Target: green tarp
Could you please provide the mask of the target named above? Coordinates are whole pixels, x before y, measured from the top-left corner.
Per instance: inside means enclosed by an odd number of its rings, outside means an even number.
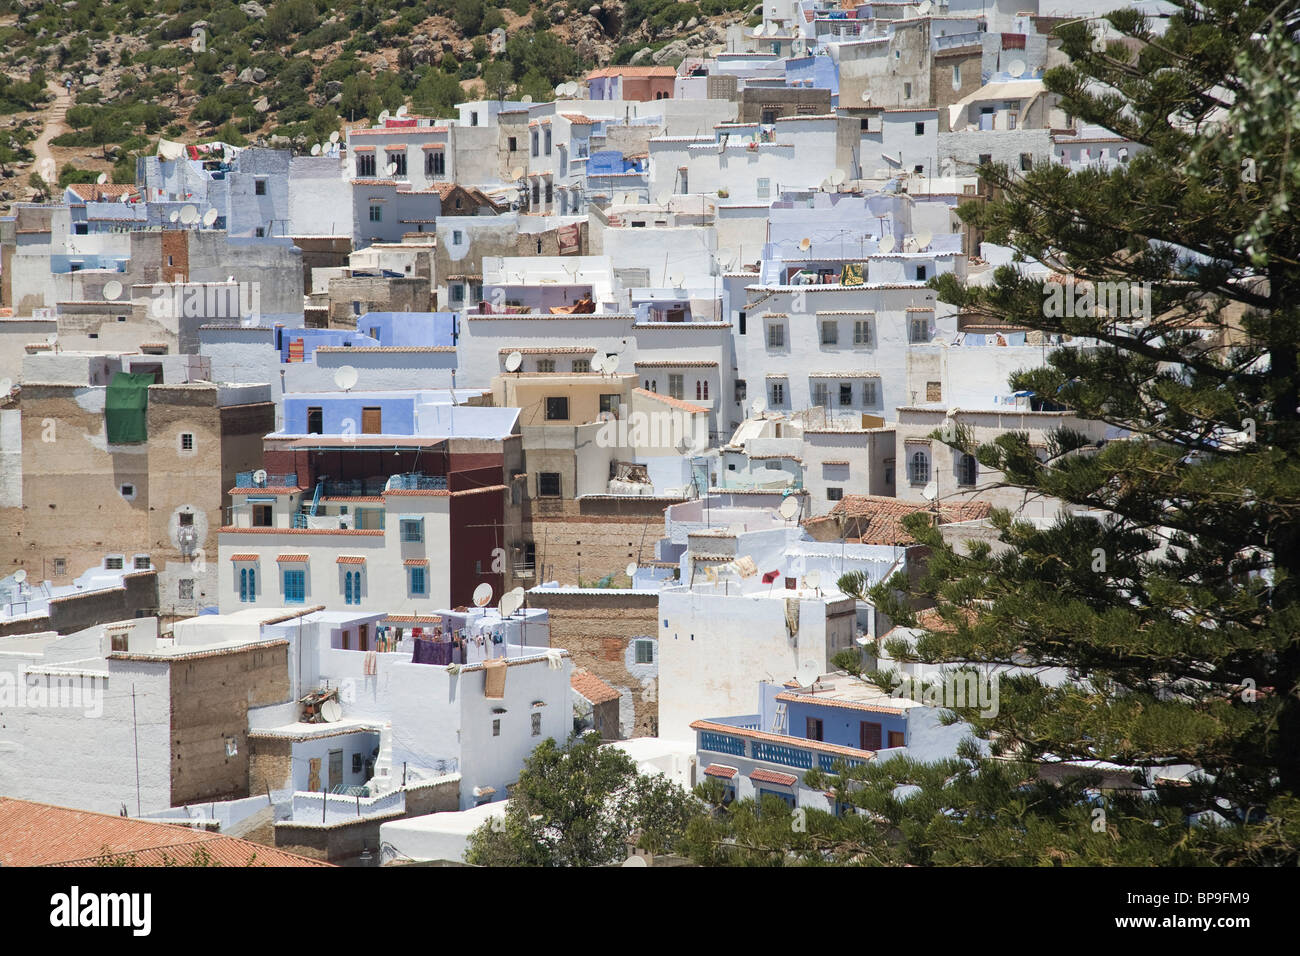
[[[107,390],[105,409],[107,440],[109,444],[141,443],[147,441],[146,414],[149,386],[155,383],[154,373],[137,373],[115,372]]]

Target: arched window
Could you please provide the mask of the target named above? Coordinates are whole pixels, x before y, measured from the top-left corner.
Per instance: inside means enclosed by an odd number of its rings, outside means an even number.
[[[928,483],[930,476],[930,466],[928,453],[924,451],[917,451],[911,456],[909,464],[909,479],[911,483],[916,484]]]
[[[957,463],[957,476],[958,484],[968,486],[977,484],[978,464],[975,456],[960,451]]]
[[[240,571],[239,595],[241,602],[247,602],[248,598],[248,569],[243,567]]]
[[[709,399],[709,385],[707,380],[703,380],[703,393],[702,397],[704,401]]]
[[[702,399],[702,384],[701,380],[696,380],[696,399],[698,400]]]

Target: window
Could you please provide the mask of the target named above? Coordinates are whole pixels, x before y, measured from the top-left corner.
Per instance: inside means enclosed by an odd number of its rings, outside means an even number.
[[[910,99],[912,95],[912,86],[911,82],[904,82],[904,89],[903,93],[904,99]]]
[[[531,736],[536,737],[541,735],[541,725],[542,713],[533,713],[531,716]]]
[[[400,520],[399,531],[400,529],[400,540],[405,543],[416,543],[423,542],[424,538],[423,533],[423,519],[419,518],[405,518]]]
[[[561,497],[561,481],[559,473],[549,472],[538,473],[537,486],[539,497]]]
[[[357,155],[357,174],[359,178],[371,177],[375,176],[376,168],[376,160],[373,153],[367,153]]]
[[[423,596],[427,593],[426,570],[424,567],[412,567],[408,569],[409,575],[409,594],[412,596]]]
[[[531,200],[533,205],[535,206],[540,204],[540,184],[537,180],[532,183]]]
[[[244,603],[250,603],[256,601],[256,569],[251,567],[240,568],[239,577],[239,600]]]
[[[590,372],[590,359],[575,359],[572,363],[572,371],[575,373],[586,373]]]
[[[133,560],[133,566],[135,570],[148,570],[151,566],[151,561],[149,555],[136,555]]]
[[[552,359],[539,359],[537,362],[537,372],[550,373],[556,372],[555,361]]]
[[[444,150],[431,150],[427,153],[425,163],[426,175],[435,176],[443,176],[446,172],[446,159]]]
[[[637,664],[654,664],[654,643],[650,640],[637,640],[635,643],[635,659]]]
[[[254,504],[252,507],[252,527],[269,527],[273,526],[273,509],[272,505],[266,504]]]
[[[548,179],[545,185],[545,204],[549,205],[553,203],[553,184],[552,180]]]
[[[382,407],[362,407],[362,434],[382,434],[383,430],[382,425]]]
[[[1021,171],[1028,171],[1032,170],[1033,158],[1031,153],[1020,153],[1020,167]]]
[[[180,438],[180,446],[182,451],[193,451],[195,447],[195,437],[193,433],[181,433]]]
[[[923,136],[925,133],[925,122],[916,122],[914,125],[914,135],[919,136]]]
[[[696,400],[709,400],[709,384],[707,380],[696,380]]]
[[[952,84],[954,90],[958,90],[961,86],[962,82],[961,73],[961,68],[960,64],[957,64],[952,67]]]
[[[881,723],[862,721],[860,725],[860,743],[861,749],[874,751],[881,749],[882,739],[882,727]]]
[[[905,734],[900,731],[888,731],[888,748],[905,747]]]
[[[382,221],[382,206],[373,203],[369,208],[369,221],[377,223]]]
[[[323,407],[317,406],[307,407],[306,426],[307,434],[323,434]]]
[[[453,230],[452,235],[452,243],[455,245],[460,245],[462,242],[462,232],[459,230]]]
[[[550,127],[547,127],[544,131],[544,151],[547,156],[551,155],[552,151],[552,131]]]
[[[963,452],[956,452],[957,458],[957,481],[959,485],[972,486],[977,483],[978,469],[978,463],[974,456]]]
[[[776,116],[775,109],[771,108],[764,108],[761,112],[761,123],[764,125],[771,125],[775,123]]]
[[[843,487],[827,487],[826,492],[826,497],[828,501],[838,501],[842,500],[843,494]]]
[[[770,404],[775,407],[783,406],[785,403],[785,383],[777,381],[770,384]]]
[[[839,405],[842,407],[849,407],[853,405],[853,388],[851,383],[841,383],[839,386]]]
[[[869,321],[865,320],[855,320],[854,325],[854,338],[853,343],[855,347],[867,347],[871,345],[871,330]]]
[[[746,335],[747,315],[745,311],[740,311],[738,315],[739,327],[739,335]]]
[[[285,603],[303,603],[305,599],[305,570],[299,569],[287,569],[283,571],[282,578],[283,591]]]
[[[909,343],[925,343],[929,341],[929,322],[928,318],[912,318],[909,322]]]
[[[54,574],[57,576],[65,575],[67,570],[67,563],[66,558],[53,558]]]
[[[111,570],[122,570],[124,567],[124,557],[119,555],[117,556],[110,556],[105,559],[105,568]]]
[[[517,137],[512,136],[508,138],[508,149],[511,153],[517,151]]]
[[[927,266],[923,265],[919,265],[915,267],[916,269],[916,281],[925,281],[927,278]]]
[[[265,237],[265,228],[260,226],[255,228],[255,237],[261,238]]]
[[[779,323],[773,323],[768,326],[768,342],[767,344],[769,349],[784,348],[784,325]]]
[[[388,162],[394,167],[394,175],[405,178],[407,175],[407,157],[405,151],[397,152],[391,151],[387,153]]]
[[[929,452],[918,450],[911,455],[909,462],[909,481],[913,484],[924,484],[928,482],[930,477]]]
[[[862,401],[864,407],[874,407],[877,403],[877,396],[876,391],[877,387],[877,383],[873,381],[863,382],[863,392]]]
[[[769,198],[770,190],[770,178],[758,178],[756,184],[756,192],[757,198],[764,199]]]
[[[266,195],[266,181],[263,179],[257,179],[255,182],[255,195],[261,196]]]
[[[120,487],[120,493],[122,497],[128,500],[135,498],[136,490],[134,484],[122,484]]]
[[[194,524],[194,514],[191,512],[183,512],[178,515],[178,522],[180,527],[192,527]]]
[[[829,403],[829,387],[827,383],[823,382],[813,382],[811,392],[811,404],[815,407],[826,407]]]
[[[539,154],[539,136],[537,131],[533,130],[531,133],[531,155],[536,158]]]
[[[806,739],[819,741],[823,741],[823,720],[819,718],[806,717]]]
[[[670,373],[668,376],[668,391],[669,397],[680,400],[684,398],[683,381],[683,375]]]
[[[178,579],[178,600],[183,601],[190,601],[194,600],[194,579],[190,578]]]
[[[979,154],[978,161],[980,165],[986,165],[991,164],[992,160],[992,154]]]
[[[927,381],[926,386],[926,402],[942,402],[942,389],[941,382],[937,381]]]
[[[501,722],[502,721],[498,718],[492,720],[492,736],[496,737],[500,736]]]
[[[569,421],[569,398],[561,396],[552,396],[545,399],[545,419],[549,421]]]
[[[821,324],[821,345],[836,345],[838,342],[838,323],[833,320],[824,320]]]

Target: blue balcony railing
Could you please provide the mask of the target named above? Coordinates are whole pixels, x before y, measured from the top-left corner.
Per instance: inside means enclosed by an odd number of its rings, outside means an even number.
[[[297,487],[297,473],[275,474],[267,474],[265,482],[261,485],[254,481],[254,471],[238,472],[236,478],[236,487],[241,488],[270,487]]]
[[[392,475],[387,481],[386,490],[447,490],[447,480],[445,476],[428,476],[417,473]]]

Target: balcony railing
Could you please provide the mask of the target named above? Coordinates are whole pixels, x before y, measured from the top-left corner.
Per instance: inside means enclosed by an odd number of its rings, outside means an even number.
[[[267,473],[265,482],[259,485],[254,479],[255,471],[238,472],[236,478],[236,487],[241,488],[272,487],[297,487],[297,473],[275,474]]]
[[[445,476],[428,476],[416,473],[392,475],[388,480],[384,490],[447,490],[447,480]]]
[[[383,475],[360,479],[350,479],[344,480],[330,479],[323,482],[322,497],[346,497],[377,496],[383,494],[389,479]]]

